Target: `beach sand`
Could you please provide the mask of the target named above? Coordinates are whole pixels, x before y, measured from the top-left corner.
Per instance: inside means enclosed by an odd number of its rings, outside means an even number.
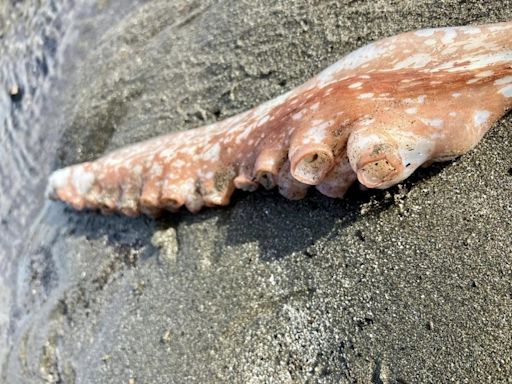
[[[0,377],[6,383],[168,383],[507,383],[512,374],[512,118],[510,114],[496,124],[478,147],[454,162],[421,170],[405,183],[388,191],[362,191],[355,187],[344,200],[333,200],[312,191],[304,201],[288,202],[276,192],[237,193],[229,207],[203,210],[200,214],[170,214],[163,219],[105,217],[95,213],[77,213],[57,203],[48,203],[32,241],[44,245],[44,257],[33,253],[20,255],[24,278],[17,292],[18,318],[12,324],[12,346]],[[111,149],[167,132],[193,128],[240,112],[296,87],[348,52],[367,43],[400,32],[428,27],[485,23],[512,19],[512,1],[265,1],[152,1],[148,2],[115,23],[93,42],[83,39],[76,43],[82,62],[68,68],[68,82],[61,86],[53,115],[64,128],[58,156],[59,165],[92,159]],[[94,16],[79,28],[96,28]]]

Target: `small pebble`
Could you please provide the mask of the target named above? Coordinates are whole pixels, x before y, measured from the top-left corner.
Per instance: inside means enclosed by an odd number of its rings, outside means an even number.
[[[23,96],[23,92],[21,88],[17,85],[12,85],[9,89],[9,95],[11,99],[14,102],[20,102]]]

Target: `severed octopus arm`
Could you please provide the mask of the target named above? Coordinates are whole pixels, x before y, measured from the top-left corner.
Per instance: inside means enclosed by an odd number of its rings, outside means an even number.
[[[512,107],[512,22],[488,25],[431,29],[406,33],[378,41],[356,50],[296,89],[248,111],[212,125],[159,137],[115,151],[95,161],[71,166],[54,172],[49,178],[48,193],[50,198],[64,201],[76,209],[92,208],[134,216],[142,212],[153,216],[164,210],[176,211],[184,205],[193,213],[205,206],[227,205],[235,188],[252,191],[260,185],[268,189],[277,186],[281,194],[290,199],[302,199],[311,184],[327,196],[341,198],[356,179],[369,188],[387,188],[405,179],[421,165],[455,158],[473,148],[494,123]]]

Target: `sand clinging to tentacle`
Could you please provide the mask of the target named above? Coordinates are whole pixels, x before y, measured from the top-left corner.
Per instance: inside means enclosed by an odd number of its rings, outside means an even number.
[[[48,193],[51,198],[64,201],[77,209],[89,208],[132,215],[143,213],[154,215],[164,210],[175,211],[184,206],[194,213],[204,206],[227,205],[235,188],[252,191],[260,185],[266,188],[278,187],[281,194],[290,199],[302,199],[311,185],[329,197],[341,197],[356,179],[369,188],[387,188],[405,179],[422,165],[454,158],[474,147],[491,126],[512,107],[512,22],[479,26],[429,29],[406,33],[370,44],[348,55],[296,89],[249,111],[208,126],[163,136],[115,151],[95,161],[72,166],[56,171],[49,178]]]

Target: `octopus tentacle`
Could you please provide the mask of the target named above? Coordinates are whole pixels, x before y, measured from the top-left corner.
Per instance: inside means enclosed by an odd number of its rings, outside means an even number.
[[[457,157],[473,148],[494,123],[512,107],[512,22],[479,26],[430,29],[402,34],[370,44],[348,55],[296,89],[246,112],[209,126],[167,135],[120,149],[97,160],[61,169],[51,175],[48,188],[49,197],[67,202],[76,209],[93,208],[132,216],[141,213],[156,215],[165,210],[175,211],[184,206],[193,213],[205,206],[227,205],[235,188],[254,191],[260,185],[268,189],[278,187],[281,194],[290,199],[302,199],[311,185],[327,196],[341,198],[355,180],[371,188],[387,188],[407,178],[420,166]]]

